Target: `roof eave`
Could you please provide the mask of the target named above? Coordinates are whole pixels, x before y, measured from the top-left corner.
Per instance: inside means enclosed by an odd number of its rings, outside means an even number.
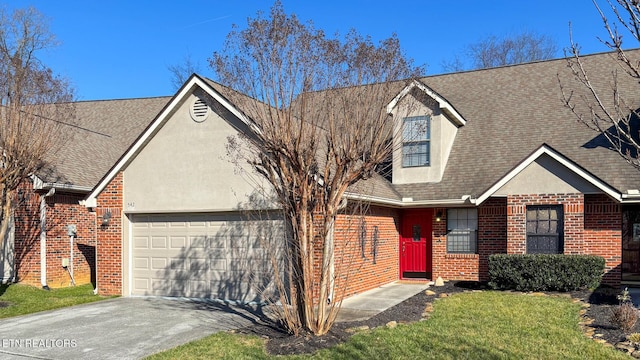
[[[33,185],[34,190],[48,190],[53,188],[57,190],[76,193],[81,193],[85,194],[90,193],[93,188],[88,186],[82,186],[70,184],[53,182],[46,182],[42,180],[36,175],[32,175]]]
[[[413,201],[413,200],[406,201],[386,198],[354,193],[345,193],[344,197],[350,200],[365,201],[374,204],[384,205],[396,208],[432,207],[445,206],[449,207],[462,206],[474,206],[477,201],[469,196],[464,196],[458,199],[444,199],[422,200]]]
[[[427,95],[432,98],[437,102],[439,107],[452,122],[458,126],[464,126],[467,122],[456,109],[444,98],[424,84],[414,79],[411,83],[401,90],[387,106],[387,113],[390,114],[400,101],[403,98],[414,88],[418,88]]]

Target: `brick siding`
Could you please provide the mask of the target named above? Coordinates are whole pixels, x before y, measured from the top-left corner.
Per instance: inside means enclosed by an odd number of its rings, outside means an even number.
[[[14,201],[15,205],[14,218],[15,225],[14,242],[14,271],[17,281],[36,286],[40,286],[40,276],[41,272],[40,263],[40,195],[34,192],[31,182],[24,182],[19,186],[17,197]]]
[[[95,283],[95,265],[96,239],[95,214],[91,212],[84,206],[79,204],[80,200],[84,199],[85,195],[69,194],[57,194],[46,198],[47,212],[47,237],[46,241],[47,251],[47,279],[49,287],[58,287],[67,286],[70,282],[70,275],[62,266],[62,258],[70,258],[70,239],[67,226],[71,224],[76,225],[77,232],[73,244],[73,273],[76,284]]]
[[[123,287],[122,238],[122,219],[123,197],[123,176],[120,171],[103,190],[99,195],[97,199],[96,218],[96,228],[98,252],[97,263],[97,285],[99,294],[104,295],[122,295]],[[101,225],[103,216],[109,211],[112,215],[108,225]]]
[[[337,217],[334,231],[336,280],[335,294],[336,300],[369,290],[399,279],[399,262],[398,250],[399,242],[399,214],[397,210],[373,206],[363,215],[357,214],[342,214]],[[374,239],[375,226],[378,229],[377,243]]]
[[[530,195],[512,195],[505,198],[490,198],[478,208],[478,254],[447,254],[446,249],[446,208],[435,209],[434,214],[441,212],[443,216],[440,222],[433,220],[433,276],[451,280],[488,280],[488,256],[495,253],[526,254],[526,207],[532,205],[562,205],[564,213],[564,254],[586,254],[603,256],[607,260],[603,283],[615,286],[619,285],[621,278],[622,247],[621,242],[621,206],[605,195],[561,194],[532,194]]]
[[[80,194],[71,194],[57,193],[52,196],[46,197],[46,256],[47,264],[46,275],[47,283],[52,289],[71,285],[71,278],[66,269],[62,267],[62,258],[70,259],[70,240],[67,230],[67,225],[75,224],[77,228],[77,236],[74,240],[73,253],[74,260],[73,265],[74,280],[77,285],[93,282],[95,274],[95,224],[94,215],[78,202],[85,198]],[[31,182],[25,182],[19,189],[16,201],[15,218],[15,270],[18,281],[35,286],[41,286],[40,228],[40,201],[42,194],[34,192]]]
[[[442,213],[441,221],[437,222],[434,215],[433,224],[433,236],[432,240],[433,252],[433,278],[441,277],[445,279],[456,280],[483,281],[488,279],[488,271],[487,264],[489,255],[496,253],[506,253],[507,243],[506,198],[490,198],[478,208],[477,254],[450,254],[446,252],[447,230],[446,221],[447,209],[441,208],[435,210],[433,214]]]
[[[583,253],[597,255],[604,257],[606,262],[603,283],[616,286],[620,285],[621,277],[622,249],[622,219],[621,206],[613,200],[604,195],[585,195],[584,235]]]

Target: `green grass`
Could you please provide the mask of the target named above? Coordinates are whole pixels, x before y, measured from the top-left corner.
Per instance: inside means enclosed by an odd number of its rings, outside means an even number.
[[[565,298],[553,297],[539,297],[499,292],[486,291],[459,294],[437,301],[430,320],[401,326],[393,329],[381,328],[354,335],[348,342],[333,348],[323,350],[312,355],[281,357],[295,359],[516,359],[629,359],[628,356],[585,337],[578,326],[580,306]],[[205,338],[152,356],[147,359],[261,359],[272,358],[264,352],[264,340],[254,337],[223,333],[218,333]]]
[[[9,285],[0,285],[0,302],[7,302],[9,305],[5,307],[0,307],[0,318],[4,318],[59,308],[101,300],[106,298],[93,294],[93,289],[91,284],[56,289],[52,289],[48,291],[31,286],[19,284],[13,284]]]

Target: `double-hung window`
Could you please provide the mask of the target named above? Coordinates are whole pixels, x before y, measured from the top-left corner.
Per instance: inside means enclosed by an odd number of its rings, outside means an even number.
[[[468,253],[473,254],[477,253],[477,231],[478,227],[477,210],[476,208],[462,208],[458,209],[449,209],[447,212],[447,253]]]
[[[543,206],[527,206],[526,222],[527,230],[527,253],[552,254],[556,253],[560,254],[563,253],[563,205],[545,205]]]
[[[430,166],[430,117],[431,116],[415,116],[413,117],[407,117],[403,119],[402,138],[403,143],[402,148],[402,167],[409,167]]]

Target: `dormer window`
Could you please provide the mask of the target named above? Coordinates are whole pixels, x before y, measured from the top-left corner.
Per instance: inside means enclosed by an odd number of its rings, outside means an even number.
[[[404,118],[402,132],[402,167],[417,167],[430,165],[430,116],[414,116]]]

